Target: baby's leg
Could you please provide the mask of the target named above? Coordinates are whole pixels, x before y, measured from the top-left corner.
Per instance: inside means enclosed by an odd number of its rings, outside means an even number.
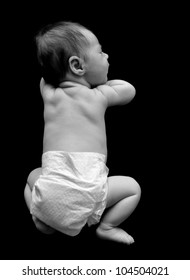
[[[41,174],[41,168],[38,168],[34,170],[29,174],[26,185],[24,192],[24,196],[28,209],[30,210],[31,201],[32,199],[32,191],[34,184]],[[44,233],[49,234],[53,233],[55,230],[45,224],[37,218],[34,216],[32,216],[32,218],[37,229]]]
[[[102,219],[101,223],[97,229],[97,234],[100,238],[107,239],[114,241],[130,244],[134,242],[134,239],[126,232],[123,229],[116,227],[124,221],[129,217],[136,207],[140,199],[141,192],[140,187],[137,182],[133,179],[129,177],[119,176],[108,177],[108,197],[107,208],[110,208],[106,212]]]

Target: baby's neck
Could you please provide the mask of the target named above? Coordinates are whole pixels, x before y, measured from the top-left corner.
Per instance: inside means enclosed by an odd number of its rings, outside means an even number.
[[[82,85],[87,87],[90,88],[91,88],[91,85],[82,77],[76,77],[72,75],[68,74],[67,74],[65,78],[59,85],[59,87],[63,88],[67,87],[80,86]]]

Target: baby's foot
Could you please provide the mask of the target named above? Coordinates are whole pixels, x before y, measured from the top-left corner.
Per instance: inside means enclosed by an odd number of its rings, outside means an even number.
[[[118,242],[123,243],[130,245],[130,244],[134,243],[134,240],[132,236],[131,236],[126,232],[123,229],[115,227],[111,227],[107,228],[105,227],[99,226],[96,231],[98,237],[104,239],[106,239]]]

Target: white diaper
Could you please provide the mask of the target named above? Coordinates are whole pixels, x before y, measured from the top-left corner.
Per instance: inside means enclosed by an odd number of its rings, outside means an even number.
[[[32,193],[32,200],[30,213],[48,225],[66,234],[73,236],[78,234],[87,222],[89,226],[98,223],[104,210],[105,210],[108,190],[107,179],[108,173],[108,169],[105,164],[106,156],[98,153],[84,152],[49,151],[43,154],[42,159],[42,174],[36,182],[35,182]]]

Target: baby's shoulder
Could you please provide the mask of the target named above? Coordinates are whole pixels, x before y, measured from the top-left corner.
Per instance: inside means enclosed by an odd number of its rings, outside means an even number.
[[[100,90],[97,89],[99,88],[93,88],[89,89],[90,88],[86,89],[85,94],[86,99],[93,103],[94,104],[106,106],[107,104],[106,98],[104,96]]]
[[[104,103],[105,99],[101,92],[95,88],[90,88],[86,86],[81,85],[81,86],[74,87],[70,88],[64,89],[65,93],[71,95],[78,100],[82,100],[91,102],[95,103],[96,102]]]

